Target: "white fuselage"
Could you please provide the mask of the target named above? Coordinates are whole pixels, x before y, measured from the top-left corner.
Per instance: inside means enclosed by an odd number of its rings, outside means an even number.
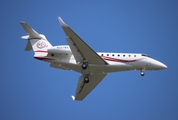
[[[81,73],[90,74],[97,72],[98,73],[105,73],[122,71],[133,70],[159,70],[167,68],[167,66],[160,62],[156,60],[151,58],[148,56],[144,54],[130,53],[113,53],[101,52],[97,52],[98,55],[105,60],[108,64],[108,65],[93,64],[89,64],[88,67],[88,69],[84,71],[83,70],[81,67],[81,64],[83,63],[77,63],[68,45],[63,45],[59,46],[55,46],[51,48],[46,51],[42,50],[39,50],[35,51],[35,55],[34,58],[45,61],[51,63],[51,67],[67,70],[73,70]]]

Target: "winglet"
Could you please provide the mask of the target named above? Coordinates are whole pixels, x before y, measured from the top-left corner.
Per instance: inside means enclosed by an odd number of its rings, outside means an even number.
[[[71,95],[73,96],[71,96],[73,100],[75,100],[75,96]]]
[[[62,27],[67,27],[68,25],[63,21],[61,17],[58,17],[58,19]]]

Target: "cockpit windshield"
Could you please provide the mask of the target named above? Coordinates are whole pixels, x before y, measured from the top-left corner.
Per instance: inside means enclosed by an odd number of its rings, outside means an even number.
[[[142,56],[151,57],[145,54],[142,54]]]

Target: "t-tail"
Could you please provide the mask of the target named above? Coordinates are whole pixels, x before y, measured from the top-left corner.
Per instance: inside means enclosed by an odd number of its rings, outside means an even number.
[[[28,35],[20,37],[23,39],[28,40],[27,44],[25,48],[26,51],[29,51],[33,49],[35,54],[35,56],[46,56],[47,54],[47,49],[52,47],[52,46],[48,41],[44,35],[42,34],[37,33],[36,31],[24,22],[20,22],[20,23]]]

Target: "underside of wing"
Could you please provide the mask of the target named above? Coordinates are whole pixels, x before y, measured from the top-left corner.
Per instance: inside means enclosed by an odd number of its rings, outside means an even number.
[[[83,41],[67,24],[65,24],[63,20],[60,17],[58,18],[61,25],[67,37],[66,39],[70,47],[75,58],[77,63],[79,63],[85,61],[89,63],[90,64],[99,64],[104,65],[102,64],[107,64],[107,62],[102,59],[98,54]]]
[[[76,96],[74,96],[76,97],[72,96],[73,100],[77,100],[81,101],[82,100],[96,87],[104,78],[107,74],[94,74],[86,77],[90,78],[89,79],[89,81],[87,84],[84,80],[84,79],[86,76],[87,75],[83,75],[79,78],[77,87],[76,92]]]

